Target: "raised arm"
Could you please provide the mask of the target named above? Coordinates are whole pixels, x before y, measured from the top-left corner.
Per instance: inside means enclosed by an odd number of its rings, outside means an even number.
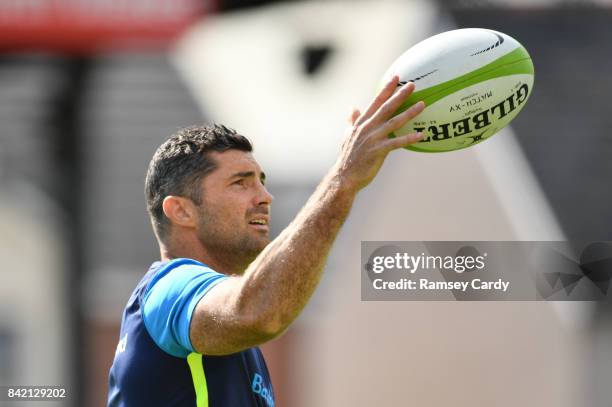
[[[420,102],[398,115],[393,114],[404,100],[414,91],[414,83],[408,83],[395,92],[399,78],[393,77],[378,94],[363,113],[353,111],[346,137],[337,160],[293,222],[275,239],[270,243],[250,265],[242,276],[228,278],[213,289],[198,303],[191,321],[190,336],[194,348],[200,353],[212,355],[233,353],[265,342],[281,334],[297,317],[312,295],[319,281],[331,247],[350,210],[357,192],[369,184],[376,175],[389,152],[418,141],[423,135],[413,134],[395,138],[387,137],[390,133],[400,128],[424,109],[424,104]]]

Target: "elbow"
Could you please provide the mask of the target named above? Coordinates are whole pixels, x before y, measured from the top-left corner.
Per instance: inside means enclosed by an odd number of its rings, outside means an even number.
[[[288,327],[288,324],[283,323],[280,321],[273,319],[265,319],[259,322],[259,332],[268,339],[267,341],[278,338],[280,336],[285,332]]]
[[[240,316],[238,320],[241,326],[243,331],[246,331],[254,343],[260,344],[275,339],[285,332],[291,322],[287,317],[286,313],[280,312],[275,308],[266,303],[259,303],[251,301],[245,301],[243,298],[237,302],[234,315]]]
[[[285,323],[279,318],[275,316],[262,315],[252,316],[246,324],[258,344],[264,343],[277,338],[285,332],[289,324]]]

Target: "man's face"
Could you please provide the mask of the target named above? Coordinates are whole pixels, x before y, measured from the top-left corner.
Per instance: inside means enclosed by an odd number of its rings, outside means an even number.
[[[249,263],[262,251],[269,242],[270,205],[273,198],[264,186],[265,175],[251,153],[238,150],[229,150],[222,153],[214,152],[209,153],[211,158],[217,162],[217,169],[203,178],[200,185],[202,189],[202,203],[199,207],[199,219],[197,232],[200,242],[216,256],[231,256],[235,259]]]

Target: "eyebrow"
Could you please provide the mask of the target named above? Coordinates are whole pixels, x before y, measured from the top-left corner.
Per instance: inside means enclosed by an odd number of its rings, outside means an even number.
[[[244,171],[242,172],[238,172],[233,174],[230,178],[244,178],[255,177],[255,175],[256,175],[254,171]],[[262,171],[260,177],[260,181],[265,182],[266,178],[266,174]]]

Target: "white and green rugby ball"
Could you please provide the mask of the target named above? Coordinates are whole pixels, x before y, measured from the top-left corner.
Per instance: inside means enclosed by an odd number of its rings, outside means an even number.
[[[412,80],[416,84],[416,90],[401,106],[397,113],[405,110],[419,100],[426,102],[426,108],[421,114],[394,133],[392,137],[420,131],[424,132],[423,140],[405,148],[422,152],[443,152],[466,148],[486,140],[508,124],[522,109],[531,93],[534,79],[534,70],[531,58],[527,51],[518,41],[503,33],[487,29],[469,28],[445,32],[431,37],[417,44],[405,52],[392,64],[383,77],[384,84],[394,75],[399,75],[400,85]]]

